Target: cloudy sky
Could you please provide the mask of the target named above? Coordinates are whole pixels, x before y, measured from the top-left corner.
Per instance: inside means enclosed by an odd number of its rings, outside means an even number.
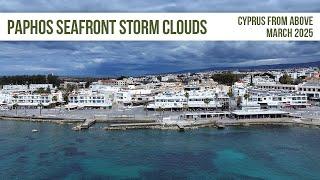
[[[251,66],[269,64],[295,63],[316,61],[320,61],[320,42],[314,42],[0,42],[0,58],[1,68],[0,75],[25,74],[41,74],[52,73],[60,75],[107,75],[111,76],[118,75],[139,75],[143,74],[167,72],[223,66]],[[0,0],[0,12],[320,12],[320,0],[188,0],[90,0]]]

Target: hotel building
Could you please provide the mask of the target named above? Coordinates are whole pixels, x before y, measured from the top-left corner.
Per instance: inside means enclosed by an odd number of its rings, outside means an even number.
[[[9,104],[14,105],[18,105],[19,107],[32,108],[36,108],[40,106],[40,105],[44,107],[48,107],[55,104],[56,103],[53,99],[53,95],[49,94],[37,94],[21,93],[17,93],[19,94],[14,94],[12,97],[12,102]]]
[[[277,84],[260,84],[255,87],[266,90],[274,90],[292,92],[298,92],[304,94],[306,94],[309,99],[314,100],[320,100],[320,85],[318,84],[313,84],[306,83],[297,85]]]
[[[76,92],[70,95],[69,95],[68,99],[69,103],[68,102],[67,108],[104,108],[104,109],[113,107],[112,106],[112,103],[111,98],[107,95],[105,94],[88,91],[79,91],[81,92]]]
[[[188,96],[186,96],[186,92],[182,91],[177,93],[167,92],[156,95],[155,98],[154,102],[148,105],[146,109],[153,110],[161,109],[168,110],[175,110],[190,109],[194,110],[207,109],[213,109],[222,108],[222,104],[219,100],[219,98],[224,100],[225,99],[229,97],[219,95],[213,91],[190,91],[188,92]]]

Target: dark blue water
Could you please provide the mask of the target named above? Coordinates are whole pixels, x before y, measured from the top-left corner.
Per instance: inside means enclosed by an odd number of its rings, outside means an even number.
[[[75,132],[71,130],[71,126],[42,123],[36,123],[5,121],[0,121],[0,179],[105,179],[109,178],[116,179],[216,179],[320,179],[320,129],[289,127],[269,127],[229,128],[224,130],[208,129],[202,129],[184,132],[152,130],[118,131],[105,131],[97,127],[102,126],[97,124],[94,129],[83,132]],[[39,129],[39,133],[32,133],[31,129]]]

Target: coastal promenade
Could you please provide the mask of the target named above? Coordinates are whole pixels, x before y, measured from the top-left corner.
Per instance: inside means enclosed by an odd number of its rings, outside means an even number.
[[[319,109],[315,108],[298,110],[291,112],[292,117],[278,118],[239,119],[225,118],[189,119],[180,118],[181,112],[145,112],[142,107],[134,107],[136,108],[103,110],[74,110],[70,111],[62,109],[48,109],[42,110],[41,115],[38,109],[24,110],[9,110],[0,112],[0,120],[11,120],[37,122],[48,122],[61,124],[72,123],[77,125],[74,127],[82,127],[79,129],[87,129],[96,123],[100,123],[105,130],[115,130],[138,129],[163,129],[182,130],[195,129],[205,127],[209,127],[222,128],[230,126],[243,126],[266,125],[290,125],[314,127],[320,127],[320,120],[318,115]]]
[[[16,116],[4,115],[0,115],[0,120],[9,120],[22,121],[39,122],[48,122],[61,124],[68,123],[80,123],[85,121],[85,119],[77,118],[78,119],[69,118],[57,117],[53,117],[35,116]]]

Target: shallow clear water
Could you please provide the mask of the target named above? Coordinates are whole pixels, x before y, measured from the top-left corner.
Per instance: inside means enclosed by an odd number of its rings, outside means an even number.
[[[115,179],[186,179],[289,179],[320,179],[320,129],[292,127],[260,127],[238,128],[228,128],[224,130],[209,129],[202,129],[184,132],[152,130],[106,131],[98,128],[103,125],[96,124],[92,130],[81,132],[71,131],[71,126],[42,123],[37,123],[6,121],[0,121],[0,179],[77,179],[81,178],[86,179],[108,178]],[[38,129],[39,133],[31,133],[32,129]]]

